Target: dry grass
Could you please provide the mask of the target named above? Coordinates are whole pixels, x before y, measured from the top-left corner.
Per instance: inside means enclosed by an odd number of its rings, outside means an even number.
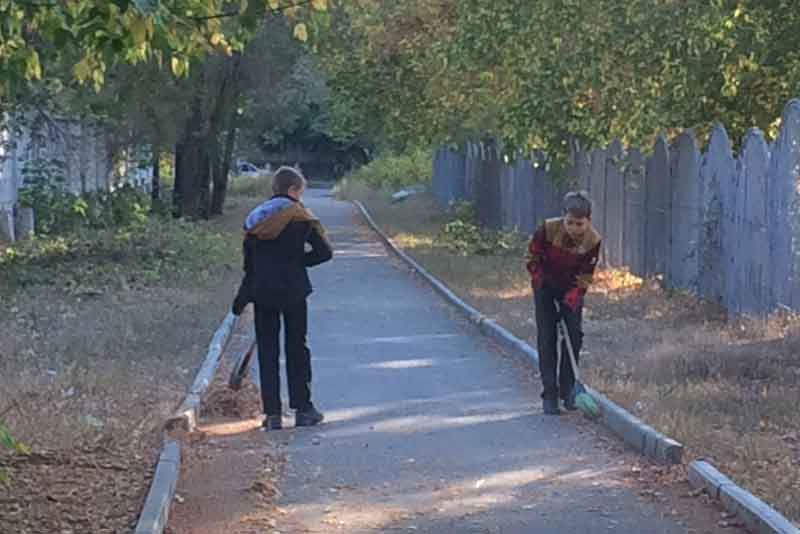
[[[727,320],[721,310],[684,293],[664,291],[655,280],[643,280],[622,271],[603,271],[587,300],[585,317],[586,349],[584,355],[587,381],[660,430],[688,445],[688,458],[709,457],[728,475],[796,521],[800,520],[800,357],[800,319],[796,316],[779,315],[766,320]],[[393,206],[386,195],[350,183],[341,193],[366,202],[377,221],[405,249],[474,306],[535,346],[535,325],[532,318],[532,302],[522,249],[496,256],[460,257],[437,243],[437,235],[447,217],[429,196],[420,196]]]
[[[265,173],[257,176],[249,175],[236,176],[232,178],[229,188],[229,192],[233,195],[240,197],[245,197],[262,199],[267,198],[271,195],[272,175]]]
[[[125,238],[125,246],[117,246],[114,236],[99,236],[102,245],[85,238],[54,255],[37,255],[40,244],[30,243],[24,264],[2,264],[0,295],[0,417],[17,437],[35,450],[34,459],[0,457],[0,466],[7,465],[12,483],[0,489],[0,501],[12,504],[23,498],[33,504],[14,516],[0,513],[0,532],[124,532],[133,525],[140,510],[160,442],[163,422],[180,402],[205,354],[210,338],[227,312],[241,273],[239,229],[245,213],[255,201],[234,196],[229,204],[227,216],[209,222],[157,228],[152,241]],[[96,469],[91,473],[84,472],[88,466],[104,463],[104,458],[124,458],[128,461],[109,472]],[[49,491],[48,473],[57,473],[63,499]],[[114,521],[93,521],[105,511],[114,516]],[[35,458],[48,457],[47,469],[40,469]],[[114,484],[124,484],[124,491],[114,489]],[[26,283],[13,283],[27,275]]]

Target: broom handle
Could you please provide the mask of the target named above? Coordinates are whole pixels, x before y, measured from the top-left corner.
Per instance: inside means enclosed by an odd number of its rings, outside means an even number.
[[[555,309],[559,315],[558,325],[560,334],[558,337],[563,338],[566,343],[572,369],[575,380],[575,382],[580,382],[580,375],[578,366],[575,357],[573,347],[566,322],[561,313],[560,306],[557,300],[554,300]],[[561,345],[561,341],[559,338],[558,343],[559,352]]]

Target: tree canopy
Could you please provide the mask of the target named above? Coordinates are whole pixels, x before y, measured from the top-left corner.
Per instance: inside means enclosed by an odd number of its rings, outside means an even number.
[[[502,139],[509,151],[542,149],[563,155],[569,139],[599,145],[617,137],[631,143],[648,141],[658,132],[691,127],[706,131],[713,121],[723,121],[737,139],[751,125],[773,132],[785,102],[800,91],[800,13],[792,0],[713,0],[709,2],[674,0],[444,0],[363,0],[339,3],[333,11],[334,22],[318,35],[317,48],[330,75],[341,126],[357,120],[380,128],[396,143],[451,142],[488,135]]]
[[[30,80],[39,80],[49,75],[54,66],[64,62],[70,63],[73,76],[82,83],[91,81],[98,90],[104,83],[107,70],[112,65],[120,63],[136,64],[154,60],[160,65],[167,64],[176,76],[188,73],[192,59],[218,48],[229,55],[242,48],[258,29],[259,23],[267,15],[280,12],[299,21],[293,32],[302,41],[308,34],[302,18],[313,12],[327,10],[327,0],[70,0],[0,0],[0,89],[7,94]]]

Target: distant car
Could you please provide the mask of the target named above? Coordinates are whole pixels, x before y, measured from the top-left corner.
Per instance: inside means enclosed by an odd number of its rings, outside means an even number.
[[[269,173],[270,171],[269,165],[267,168],[260,168],[252,163],[246,162],[241,162],[237,165],[235,174],[238,176],[251,177],[258,177]]]
[[[259,169],[253,164],[247,162],[243,162],[238,165],[237,170],[237,174],[242,175],[255,174],[259,173]]]

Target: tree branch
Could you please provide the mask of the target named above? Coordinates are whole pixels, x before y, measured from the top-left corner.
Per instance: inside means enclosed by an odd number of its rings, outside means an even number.
[[[232,17],[238,16],[240,15],[239,11],[231,11],[205,16],[200,16],[190,17],[192,20],[200,22],[209,20]],[[312,3],[312,0],[302,0],[297,2],[289,4],[281,5],[274,9],[269,9],[273,14],[297,7],[301,7]]]
[[[202,16],[194,16],[186,17],[192,20],[200,22],[210,20],[224,18],[239,16],[240,14],[238,10],[234,11],[224,12],[212,15]],[[52,8],[59,7],[59,4],[55,2],[41,2],[34,0],[17,0],[17,3],[27,7],[47,7]],[[278,13],[286,10],[311,4],[313,0],[301,0],[290,4],[281,5],[274,9],[269,9],[273,13]],[[176,13],[173,10],[173,12],[177,16],[181,16]]]

